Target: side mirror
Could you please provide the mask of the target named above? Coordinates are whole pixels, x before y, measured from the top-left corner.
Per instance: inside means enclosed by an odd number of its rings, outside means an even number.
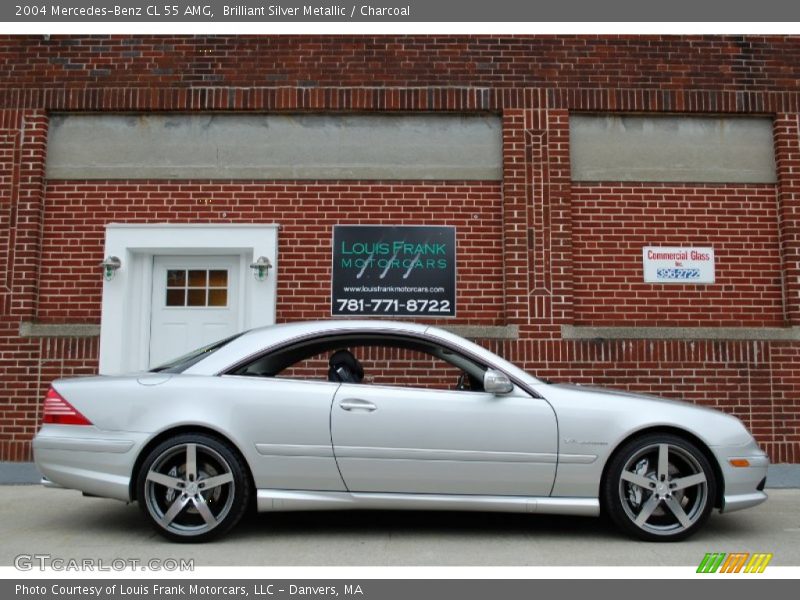
[[[514,389],[514,385],[504,373],[490,368],[484,373],[483,382],[484,391],[489,393],[498,394],[505,394],[510,392]]]

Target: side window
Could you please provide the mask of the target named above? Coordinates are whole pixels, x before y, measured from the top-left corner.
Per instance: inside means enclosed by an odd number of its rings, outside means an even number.
[[[330,352],[323,352],[303,359],[293,364],[277,373],[276,377],[288,379],[311,380],[323,381],[328,380],[328,364]]]
[[[421,351],[402,348],[378,347],[364,348],[365,379],[374,385],[451,390],[456,388],[461,372],[458,368],[440,359]]]
[[[372,385],[445,390],[477,390],[481,388],[480,378],[468,374],[458,367],[425,351],[392,346],[354,346],[350,345],[326,352],[301,360],[278,373],[276,377],[309,380],[324,380]],[[355,366],[350,357],[356,361]]]
[[[356,335],[340,336],[299,343],[262,356],[236,369],[230,374],[260,377],[356,384],[443,390],[483,391],[483,375],[486,367],[462,355],[428,341],[408,337],[369,335]]]

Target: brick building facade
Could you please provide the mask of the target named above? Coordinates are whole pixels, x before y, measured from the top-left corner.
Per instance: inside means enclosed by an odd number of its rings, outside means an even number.
[[[56,377],[97,373],[104,285],[100,267],[109,223],[278,224],[275,317],[279,321],[330,317],[330,237],[334,224],[455,225],[458,244],[458,317],[434,322],[472,332],[484,344],[541,377],[655,393],[721,408],[743,419],[775,462],[800,462],[800,39],[791,37],[669,36],[280,36],[260,37],[2,36],[0,44],[0,356],[0,460],[28,460],[46,386]],[[498,179],[162,178],[55,178],[48,173],[48,134],[54,117],[77,115],[146,115],[151,114],[494,115],[501,122],[501,175]],[[573,176],[570,119],[578,114],[770,119],[775,181],[593,181]],[[707,246],[716,249],[716,279],[712,285],[656,285],[642,281],[643,246]]]

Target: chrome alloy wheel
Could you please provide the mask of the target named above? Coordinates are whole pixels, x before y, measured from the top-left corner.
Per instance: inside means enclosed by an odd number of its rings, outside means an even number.
[[[153,520],[170,533],[181,536],[198,536],[208,533],[226,518],[233,506],[235,494],[235,481],[231,466],[221,454],[206,444],[188,442],[174,445],[165,450],[153,460],[146,474],[144,488],[144,499],[146,508]]]
[[[646,445],[631,455],[625,463],[620,474],[618,490],[620,504],[630,521],[641,530],[656,536],[675,536],[687,531],[707,514],[706,508],[710,500],[708,476],[704,468],[693,454],[679,445],[661,442]]]

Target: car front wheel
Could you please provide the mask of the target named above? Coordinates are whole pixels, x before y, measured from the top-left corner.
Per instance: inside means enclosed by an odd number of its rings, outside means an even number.
[[[187,542],[202,542],[224,534],[237,524],[246,510],[251,492],[246,467],[235,451],[227,444],[208,434],[179,434],[157,446],[145,458],[137,480],[137,497],[141,508],[149,520],[161,534],[174,541]]]
[[[716,482],[713,469],[703,452],[686,439],[670,434],[647,434],[626,443],[612,458],[603,487],[604,507],[610,517],[622,530],[635,537],[650,541],[677,541],[687,538],[701,528],[710,515],[716,495]]]

